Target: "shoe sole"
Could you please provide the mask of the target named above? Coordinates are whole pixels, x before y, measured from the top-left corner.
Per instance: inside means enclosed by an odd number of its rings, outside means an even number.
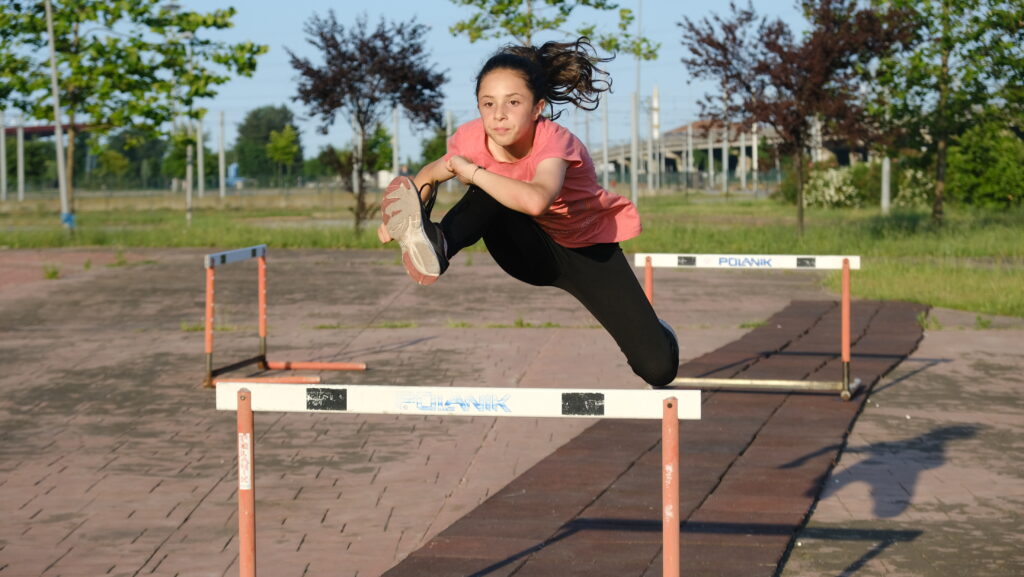
[[[391,237],[398,242],[401,248],[403,264],[409,276],[419,284],[426,286],[436,282],[441,273],[441,266],[433,247],[423,228],[421,205],[419,195],[414,188],[408,185],[408,179],[400,179],[392,182],[387,188],[381,202],[383,224]]]

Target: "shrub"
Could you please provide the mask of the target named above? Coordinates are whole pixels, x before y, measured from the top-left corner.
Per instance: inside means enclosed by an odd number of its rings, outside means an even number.
[[[985,207],[1020,206],[1024,192],[1024,141],[1002,125],[994,121],[972,127],[961,136],[957,146],[951,147],[949,154],[947,183],[950,198],[968,204]]]
[[[896,182],[896,190],[892,200],[892,205],[897,208],[916,208],[928,206],[935,189],[935,180],[924,170],[913,168],[905,168],[899,171],[898,178]]]
[[[817,169],[812,171],[804,188],[804,206],[819,206],[829,208],[841,208],[856,207],[861,204],[861,195],[853,184],[852,173],[848,167],[838,168]]]

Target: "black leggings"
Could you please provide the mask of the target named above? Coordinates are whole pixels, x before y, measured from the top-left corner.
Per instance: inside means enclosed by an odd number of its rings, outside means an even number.
[[[553,286],[564,290],[578,299],[612,336],[626,357],[632,371],[652,386],[666,386],[676,377],[678,368],[678,346],[660,322],[617,243],[607,243],[572,249],[559,245],[528,215],[514,211],[502,205],[480,188],[472,186],[458,203],[446,214],[441,223],[449,257],[483,239],[489,252],[502,269],[514,278],[535,286]]]

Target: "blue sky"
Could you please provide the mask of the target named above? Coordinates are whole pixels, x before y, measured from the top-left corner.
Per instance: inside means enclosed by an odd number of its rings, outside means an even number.
[[[424,42],[436,69],[447,71],[449,81],[445,86],[446,106],[460,123],[476,115],[473,91],[475,74],[489,55],[507,41],[483,41],[472,44],[464,36],[453,37],[447,29],[457,21],[469,17],[474,11],[445,0],[376,0],[364,3],[317,0],[294,0],[290,2],[259,0],[178,0],[186,8],[203,12],[233,6],[237,9],[234,29],[214,33],[215,39],[231,42],[248,40],[269,45],[269,52],[261,57],[254,77],[236,79],[221,87],[219,96],[203,103],[209,111],[206,129],[212,138],[207,141],[215,145],[218,113],[224,110],[227,144],[234,143],[236,128],[250,109],[267,105],[286,105],[298,116],[305,154],[308,158],[329,142],[339,148],[351,142],[351,131],[347,123],[339,119],[326,135],[319,134],[317,121],[306,118],[308,112],[295,99],[296,75],[285,48],[316,61],[317,51],[305,40],[304,25],[314,13],[324,15],[333,8],[342,24],[351,25],[359,14],[365,14],[372,26],[383,18],[395,22],[406,22],[415,17],[417,22],[431,27]],[[696,119],[698,112],[697,100],[712,87],[692,82],[680,61],[683,54],[678,23],[685,15],[695,20],[716,13],[727,13],[727,2],[690,2],[675,0],[642,0],[641,10],[643,34],[661,44],[658,60],[641,63],[641,98],[649,98],[656,83],[660,94],[662,130],[671,129]],[[637,84],[635,59],[621,56],[607,66],[613,80],[613,92],[609,97],[609,138],[613,143],[630,139],[630,100]],[[584,138],[589,129],[589,145],[594,148],[601,148],[601,111],[592,112],[588,123],[583,113],[565,112],[559,121]],[[793,0],[768,0],[754,3],[760,14],[781,17],[799,30],[803,22]],[[420,140],[426,136],[403,121],[399,129],[401,158],[420,159]],[[581,10],[579,21],[593,22],[610,31],[616,22],[615,14]],[[620,0],[620,7],[638,10],[638,0]],[[565,39],[552,34],[538,40]]]

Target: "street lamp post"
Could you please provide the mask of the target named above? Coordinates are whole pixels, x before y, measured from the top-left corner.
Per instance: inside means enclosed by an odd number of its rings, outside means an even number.
[[[65,163],[59,97],[59,86],[57,76],[52,8],[49,0],[44,0],[47,24],[52,96],[53,101],[56,155],[58,174],[58,180],[61,208],[61,222],[69,231],[75,228],[74,215],[71,211],[68,196],[68,187]]]

